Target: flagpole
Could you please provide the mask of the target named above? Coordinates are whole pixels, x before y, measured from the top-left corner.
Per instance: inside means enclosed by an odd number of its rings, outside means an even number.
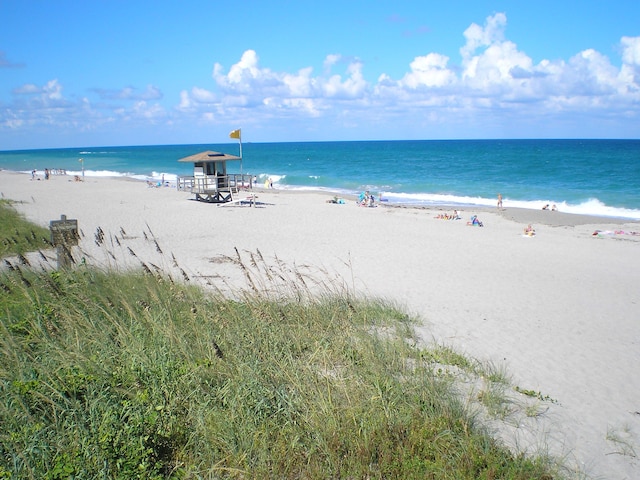
[[[240,158],[240,167],[241,181],[244,186],[243,171],[243,167],[242,162],[243,164],[242,153],[242,144],[241,133],[241,129],[237,129],[230,132],[229,137],[231,138],[235,138],[239,140]]]
[[[242,183],[244,183],[243,178],[243,164],[242,145],[241,133],[240,131],[239,138],[239,142],[240,162],[240,170],[242,181]]]

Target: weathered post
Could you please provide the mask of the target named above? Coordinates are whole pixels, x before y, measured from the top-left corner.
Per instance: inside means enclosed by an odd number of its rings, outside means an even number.
[[[73,260],[70,248],[73,246],[77,246],[79,237],[77,220],[68,220],[65,215],[61,215],[60,220],[50,220],[51,243],[56,246],[57,254],[58,269],[69,267]]]

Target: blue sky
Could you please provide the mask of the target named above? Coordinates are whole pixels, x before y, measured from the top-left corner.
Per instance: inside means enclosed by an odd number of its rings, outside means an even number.
[[[232,129],[241,128],[244,142],[404,139],[529,138],[640,138],[640,2],[620,1],[426,1],[295,0],[245,1],[66,1],[0,0],[0,150],[115,145],[223,143]]]

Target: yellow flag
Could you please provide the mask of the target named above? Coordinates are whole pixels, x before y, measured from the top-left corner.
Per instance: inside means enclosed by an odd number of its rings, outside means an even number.
[[[240,139],[241,137],[241,129],[237,129],[231,132],[230,131],[229,137],[231,138]]]

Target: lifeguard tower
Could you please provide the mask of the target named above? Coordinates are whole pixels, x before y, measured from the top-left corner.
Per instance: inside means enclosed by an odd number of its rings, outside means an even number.
[[[195,195],[196,200],[212,203],[226,203],[234,200],[234,195],[238,193],[240,189],[251,188],[251,176],[241,174],[227,174],[227,161],[241,161],[241,157],[213,151],[206,151],[180,159],[179,162],[189,162],[194,164],[194,176],[178,176],[177,189],[181,191],[189,191]]]

